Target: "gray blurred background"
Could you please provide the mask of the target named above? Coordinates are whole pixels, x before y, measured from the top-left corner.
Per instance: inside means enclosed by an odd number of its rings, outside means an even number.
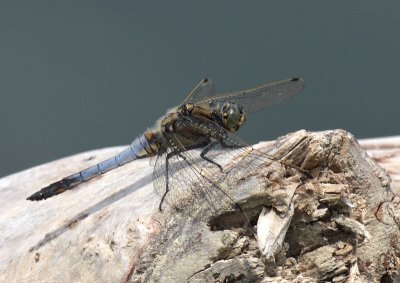
[[[365,1],[358,1],[98,1],[1,1],[0,6],[0,152],[1,156],[0,177],[5,175],[62,157],[92,149],[127,144],[148,127],[169,108],[179,103],[201,78],[210,77],[221,92],[245,89],[264,83],[299,76],[306,80],[306,88],[300,95],[280,105],[249,117],[248,122],[238,134],[250,143],[272,139],[298,129],[319,130],[342,128],[352,132],[357,138],[376,137],[400,134],[398,117],[400,81],[400,1]]]

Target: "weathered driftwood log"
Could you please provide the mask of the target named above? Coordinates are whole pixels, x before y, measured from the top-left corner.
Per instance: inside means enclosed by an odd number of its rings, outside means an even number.
[[[396,137],[388,137],[382,138],[364,139],[359,141],[361,145],[375,161],[379,166],[384,168],[392,180],[391,185],[392,190],[398,194],[400,194],[400,136]]]
[[[344,282],[387,282],[396,277],[400,267],[400,216],[399,199],[390,189],[390,179],[384,170],[377,166],[349,133],[339,130],[316,133],[301,131],[280,138],[277,142],[259,143],[251,153],[228,157],[228,165],[223,171],[215,170],[213,176],[244,211],[219,211],[215,214],[208,201],[188,216],[171,208],[158,212],[159,197],[152,192],[152,168],[147,160],[140,160],[116,169],[73,190],[41,202],[29,202],[24,199],[41,187],[117,153],[123,148],[114,148],[84,153],[49,163],[0,179],[0,282],[315,282],[321,281]],[[281,161],[273,161],[259,152],[275,156]],[[193,182],[187,189],[195,187]]]

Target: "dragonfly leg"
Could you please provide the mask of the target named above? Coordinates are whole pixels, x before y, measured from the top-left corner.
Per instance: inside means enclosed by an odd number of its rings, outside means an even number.
[[[243,145],[237,144],[228,144],[226,143],[222,140],[219,142],[223,148],[235,149],[243,147]]]
[[[221,171],[223,171],[221,165],[209,158],[205,156],[208,152],[218,144],[221,142],[215,142],[211,141],[204,149],[201,153],[200,156],[200,157],[209,162],[217,166],[220,170]]]
[[[162,211],[162,205],[167,194],[169,190],[169,187],[168,182],[169,176],[168,161],[169,157],[167,155],[166,162],[166,184],[165,191],[161,198],[161,200],[159,204],[159,211]]]
[[[161,198],[161,200],[159,206],[159,210],[162,211],[162,205],[168,192],[169,192],[169,159],[174,156],[177,155],[178,155],[183,151],[181,150],[176,150],[178,151],[174,151],[167,154],[166,159],[166,165],[165,163],[166,169],[166,184],[165,191]]]

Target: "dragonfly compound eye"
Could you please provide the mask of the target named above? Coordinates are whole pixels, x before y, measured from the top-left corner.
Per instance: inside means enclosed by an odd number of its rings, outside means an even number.
[[[235,132],[236,131],[243,125],[246,120],[246,113],[244,112],[242,107],[234,103],[230,102],[227,102],[223,105],[221,113],[224,128],[231,132]]]

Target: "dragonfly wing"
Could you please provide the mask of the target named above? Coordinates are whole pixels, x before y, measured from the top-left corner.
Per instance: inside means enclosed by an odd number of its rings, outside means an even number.
[[[155,165],[153,182],[156,193],[162,198],[161,208],[165,208],[165,204],[171,205],[178,210],[191,214],[203,206],[204,216],[208,216],[211,214],[217,216],[227,212],[241,211],[231,194],[236,191],[233,185],[228,186],[225,179],[227,172],[239,164],[233,161],[240,160],[240,167],[249,167],[247,162],[253,162],[257,159],[263,160],[267,159],[270,160],[266,154],[260,157],[259,153],[249,146],[238,137],[211,121],[200,117],[188,117],[180,122],[182,127],[196,127],[196,124],[201,124],[204,129],[210,129],[213,131],[212,146],[199,149],[190,150],[182,145],[176,146],[170,144],[158,157]],[[241,216],[237,218],[239,223],[243,223],[248,221],[244,212],[239,212]],[[205,156],[210,160],[200,157],[205,148],[209,149]]]
[[[245,111],[248,113],[256,112],[268,107],[278,104],[289,98],[294,96],[302,91],[304,87],[304,80],[300,78],[293,78],[286,80],[270,83],[252,89],[228,93],[211,96],[196,101],[196,103],[201,103],[214,104],[226,101],[234,102],[244,107]]]
[[[231,211],[236,210],[237,206],[233,199],[226,193],[220,180],[216,179],[216,173],[220,169],[201,158],[199,155],[201,151],[197,150],[192,150],[182,151],[178,148],[171,146],[166,151],[158,156],[154,169],[153,176],[153,184],[156,192],[162,199],[161,208],[164,209],[166,204],[184,213],[190,215],[198,211],[202,208],[201,216],[208,217],[211,215],[216,215],[222,211]]]
[[[215,95],[215,90],[213,82],[209,79],[205,79],[201,80],[193,89],[186,98],[183,102],[182,104],[196,102],[194,101],[200,100],[205,97],[211,97]]]

